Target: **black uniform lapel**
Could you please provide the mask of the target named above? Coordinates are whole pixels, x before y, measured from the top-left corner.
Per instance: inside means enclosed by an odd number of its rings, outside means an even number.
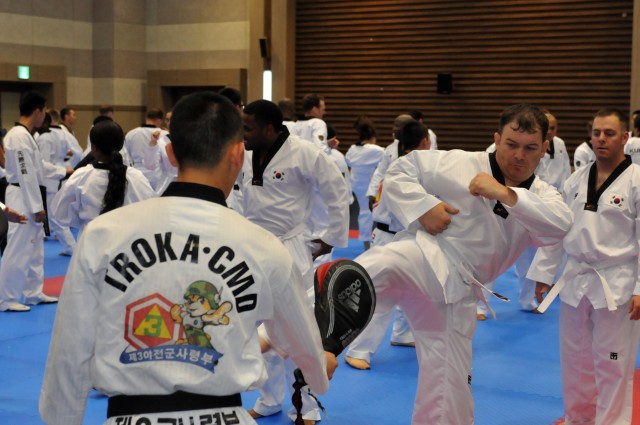
[[[505,185],[505,179],[503,174],[497,162],[496,158],[496,154],[496,152],[489,153],[489,158],[492,174],[493,176],[500,184]],[[499,200],[494,207],[493,212],[504,219],[508,218],[508,213],[505,207],[501,203]],[[519,187],[529,190],[535,178],[535,174],[532,174],[529,178],[521,183]]]
[[[260,156],[261,150],[254,150],[252,160],[252,168],[253,172],[252,185],[261,186],[263,185],[264,172],[270,162],[285,142],[289,136],[289,130],[283,125],[280,134],[274,143],[267,152],[264,162],[260,165]]]
[[[596,212],[598,208],[598,202],[601,195],[632,163],[631,157],[629,155],[625,155],[625,159],[619,164],[601,186],[598,190],[596,190],[597,174],[597,166],[595,162],[592,165],[589,172],[587,195],[587,202],[585,203],[584,210],[589,211]]]

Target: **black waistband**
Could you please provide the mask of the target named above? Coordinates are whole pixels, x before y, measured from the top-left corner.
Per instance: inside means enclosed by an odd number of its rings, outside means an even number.
[[[20,187],[20,184],[18,183],[8,183],[13,186]]]
[[[381,230],[391,234],[396,234],[397,232],[392,231],[389,229],[389,225],[385,224],[386,223],[374,222],[374,227]]]
[[[166,395],[137,395],[133,396],[123,395],[114,396],[109,398],[108,403],[107,418],[111,417],[144,414],[172,412],[186,411],[230,407],[240,407],[242,403],[240,394],[236,394],[227,396],[210,396],[179,391],[175,393]]]

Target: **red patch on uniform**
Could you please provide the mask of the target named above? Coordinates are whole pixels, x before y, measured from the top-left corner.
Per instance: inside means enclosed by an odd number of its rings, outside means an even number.
[[[134,348],[139,349],[154,347],[172,342],[184,337],[184,331],[181,325],[174,321],[171,316],[170,310],[174,304],[159,294],[155,293],[129,304],[126,308],[125,327],[125,338]]]

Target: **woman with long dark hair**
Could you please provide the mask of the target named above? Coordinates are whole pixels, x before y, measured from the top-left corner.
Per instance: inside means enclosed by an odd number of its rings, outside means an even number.
[[[115,121],[107,120],[98,123],[92,127],[90,132],[91,152],[94,157],[94,162],[77,170],[61,188],[53,200],[51,214],[60,222],[69,226],[83,229],[87,223],[97,216],[115,209],[121,206],[156,196],[147,179],[139,170],[124,165],[122,155],[118,152],[123,148],[124,138],[124,131]]]

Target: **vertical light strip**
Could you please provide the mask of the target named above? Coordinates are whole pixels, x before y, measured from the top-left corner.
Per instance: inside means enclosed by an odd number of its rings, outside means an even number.
[[[263,94],[262,98],[267,100],[272,101],[272,71],[270,70],[264,70],[263,73]]]

